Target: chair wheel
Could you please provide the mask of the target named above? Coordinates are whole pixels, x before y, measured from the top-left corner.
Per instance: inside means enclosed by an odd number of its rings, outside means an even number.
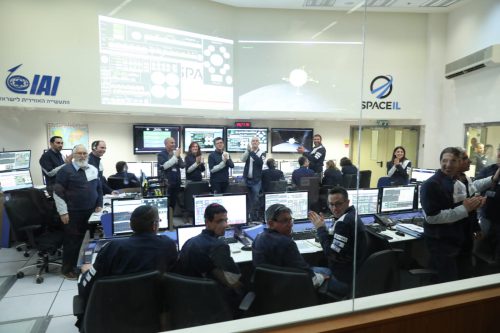
[[[36,279],[36,283],[39,284],[43,283],[44,279],[43,277],[37,277]]]
[[[16,247],[16,250],[19,252],[23,251],[22,250],[22,248],[18,247]]]
[[[22,255],[24,255],[24,257],[29,257],[30,255],[30,254],[26,252]]]
[[[24,277],[24,273],[22,272],[18,272],[16,275],[17,279],[20,279]]]

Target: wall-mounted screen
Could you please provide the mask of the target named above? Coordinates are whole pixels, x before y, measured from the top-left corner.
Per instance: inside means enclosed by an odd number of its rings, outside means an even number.
[[[7,171],[25,169],[30,169],[31,150],[21,150],[19,151],[10,151],[0,152],[0,172]]]
[[[224,127],[203,127],[187,126],[183,128],[184,136],[183,134],[184,142],[184,151],[187,152],[191,142],[197,142],[199,145],[202,152],[210,152],[215,150],[214,139],[218,137],[224,138]]]
[[[271,128],[271,146],[272,144],[271,152],[276,153],[284,152],[287,153],[296,153],[298,147],[303,146],[306,152],[312,151],[313,129],[311,128],[306,129],[294,128]]]
[[[13,170],[0,173],[0,187],[3,192],[7,191],[33,187],[33,184],[30,172],[29,170]]]
[[[260,142],[259,149],[264,152],[267,152],[268,146],[268,128],[227,128],[226,132],[227,134],[227,152],[244,152],[247,148],[251,141],[253,137],[258,137]]]
[[[233,44],[232,40],[125,20],[99,16],[101,104],[120,105],[166,107],[201,109],[233,110]]]
[[[180,127],[178,126],[150,124],[133,125],[134,154],[144,154],[159,153],[165,149],[164,140],[169,137],[175,138],[177,148],[179,147],[180,131]]]

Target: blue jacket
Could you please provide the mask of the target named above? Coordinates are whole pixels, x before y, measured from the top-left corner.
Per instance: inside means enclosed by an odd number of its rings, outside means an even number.
[[[324,175],[322,181],[322,185],[342,185],[343,183],[343,179],[341,171],[337,169],[327,169],[324,171]]]
[[[312,151],[310,153],[306,152],[303,153],[303,156],[307,157],[310,163],[308,168],[312,170],[316,173],[320,173],[323,171],[323,167],[324,161],[326,154],[326,150],[323,145],[321,145],[317,147],[314,147]]]
[[[248,152],[248,149],[244,154],[242,158],[242,162],[244,158],[245,164],[244,168],[243,177],[246,179],[252,179],[256,181],[260,181],[262,176],[263,160],[264,158],[265,160],[265,153],[263,153],[259,156],[258,154],[253,151]],[[249,168],[252,160],[253,158],[252,174],[252,178],[248,178]]]
[[[305,167],[300,167],[300,168],[293,171],[292,176],[292,183],[298,186],[300,185],[300,179],[303,177],[311,177],[315,176],[315,175],[314,171]]]
[[[409,182],[409,177],[408,170],[411,170],[411,163],[410,161],[406,162],[408,163],[405,168],[400,164],[395,167],[395,171],[390,176],[389,173],[394,165],[394,161],[390,161],[388,162],[387,163],[387,170],[388,174],[391,179],[391,183],[395,185],[407,185]]]
[[[169,186],[174,186],[172,187],[180,186],[181,182],[181,178],[180,169],[185,167],[184,161],[179,157],[174,159],[174,153],[169,154],[165,149],[157,155],[158,169],[158,175],[163,178],[167,179]],[[165,169],[163,165],[167,162],[172,164]]]
[[[203,177],[201,173],[205,171],[205,165],[204,163],[200,163],[193,171],[189,172],[190,167],[196,162],[196,156],[193,155],[188,153],[185,158],[186,178],[187,180],[194,181],[201,181]]]
[[[42,155],[39,161],[45,181],[48,190],[52,191],[52,189],[56,181],[56,177],[57,171],[61,168],[56,169],[61,166],[65,163],[61,153],[53,150],[49,149]]]
[[[216,150],[210,154],[208,159],[210,174],[210,181],[214,183],[220,183],[229,182],[229,168],[234,168],[234,163],[229,157],[222,169],[215,171],[211,171],[216,167],[223,161],[222,153]]]
[[[94,166],[99,172],[99,176],[103,193],[104,194],[111,194],[113,190],[109,186],[106,181],[106,179],[103,174],[103,169],[101,163],[101,158],[96,156],[92,153],[89,154],[88,162],[89,164]]]

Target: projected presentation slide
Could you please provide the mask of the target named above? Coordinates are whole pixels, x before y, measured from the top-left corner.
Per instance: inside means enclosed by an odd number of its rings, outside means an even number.
[[[5,171],[24,169],[29,169],[30,165],[30,159],[31,153],[30,149],[25,151],[20,151],[0,152],[0,172]]]
[[[190,143],[193,142],[197,142],[199,145],[202,152],[210,152],[215,150],[214,139],[218,137],[223,138],[223,127],[215,128],[189,127],[184,127],[184,149],[187,153]]]
[[[258,137],[260,142],[259,149],[264,152],[267,152],[268,132],[267,128],[227,128],[227,152],[244,152],[247,148],[250,143],[253,137]]]
[[[99,16],[101,87],[101,103],[113,105],[131,105],[222,110],[233,110],[233,40],[226,39],[114,18]]]

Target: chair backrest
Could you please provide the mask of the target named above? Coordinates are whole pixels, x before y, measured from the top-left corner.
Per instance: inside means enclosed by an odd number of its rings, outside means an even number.
[[[383,250],[371,254],[362,264],[356,278],[356,297],[362,297],[398,290],[399,288],[399,274],[397,253],[392,250]]]
[[[161,314],[163,310],[161,287],[161,273],[156,272],[140,273],[118,276],[105,277],[97,280],[92,288],[86,307],[83,323],[83,328],[86,333],[100,332],[157,332],[161,330]]]
[[[227,189],[226,193],[248,193],[248,189],[245,183],[230,183]]]
[[[265,265],[256,267],[254,275],[254,286],[256,297],[251,309],[258,314],[266,314],[317,305],[318,301],[316,293],[314,289],[311,277],[308,272],[302,270],[290,268],[278,267],[270,265]]]
[[[185,276],[173,273],[165,273],[164,285],[165,295],[169,308],[171,329],[177,329],[225,321],[233,319],[233,311],[224,297],[224,293],[222,287],[214,280],[203,278]]]
[[[192,182],[187,182],[185,187],[184,194],[184,201],[185,209],[189,212],[194,212],[194,200],[193,195],[210,194],[210,187],[208,181],[194,181]]]
[[[275,193],[279,193],[286,192],[287,188],[287,181],[285,180],[279,180],[277,181],[273,181],[269,182],[268,189],[267,187],[266,192],[270,192],[270,193],[274,192]]]
[[[342,179],[343,179],[343,183],[342,186],[346,189],[355,189],[357,185],[357,175],[355,174],[343,174]]]
[[[126,185],[123,177],[110,176],[107,180],[108,185],[114,190],[118,190],[126,188],[137,188],[138,184],[139,183],[133,183],[129,181]]]
[[[319,203],[319,191],[321,179],[315,176],[316,177],[301,177],[299,186],[297,186],[297,190],[308,191],[308,196],[309,208],[314,209],[312,210],[317,210]]]
[[[370,186],[372,171],[370,170],[362,170],[358,173],[360,174],[359,187],[360,188],[370,188]]]
[[[381,187],[391,186],[392,184],[392,182],[391,177],[380,177],[377,182],[377,188],[383,188]]]

